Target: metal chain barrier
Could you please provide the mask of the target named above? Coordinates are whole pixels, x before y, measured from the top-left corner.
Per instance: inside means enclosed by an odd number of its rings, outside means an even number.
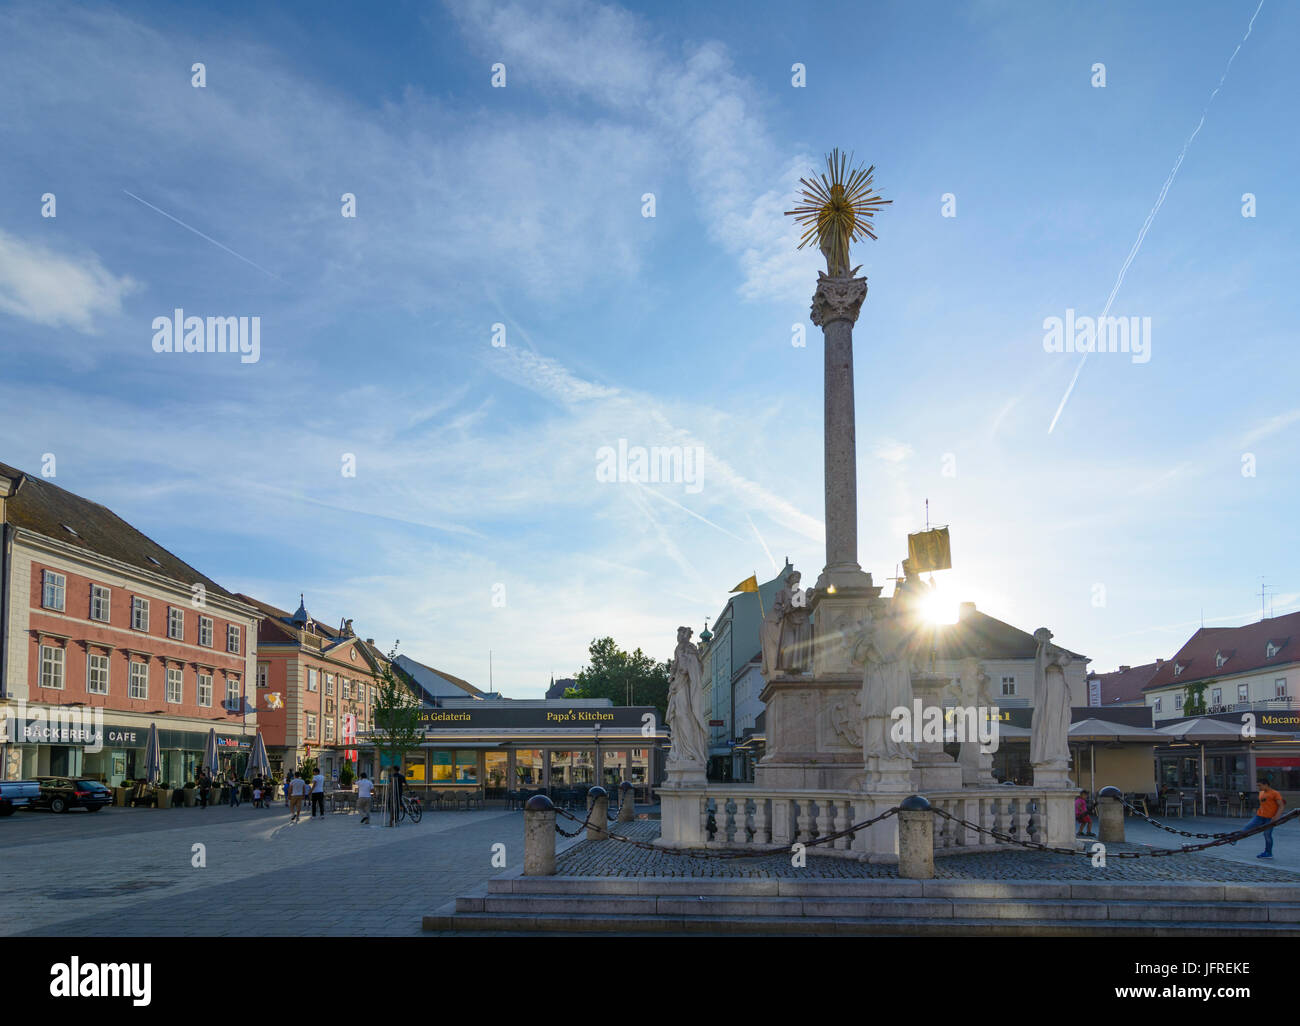
[[[1124,808],[1128,810],[1134,816],[1142,819],[1151,825],[1167,832],[1191,838],[1202,839],[1215,839],[1232,836],[1237,832],[1231,831],[1216,833],[1195,833],[1174,828],[1158,821],[1127,802],[1119,799]],[[1275,825],[1292,816],[1298,810],[1294,810],[1273,823]]]
[[[792,849],[791,845],[778,846],[761,850],[724,850],[704,851],[689,849],[676,849],[666,848],[611,832],[604,831],[605,838],[653,852],[675,855],[689,858],[721,860],[760,858],[778,854],[788,855]],[[896,814],[901,810],[897,806],[877,816],[837,832],[804,842],[793,842],[803,844],[805,849],[831,842],[842,837],[851,837],[858,831],[863,830]],[[567,837],[576,836],[588,823],[583,823],[572,835],[562,830],[556,823],[556,831]],[[556,813],[576,822],[577,818],[565,810],[555,808]]]
[[[1106,858],[1127,858],[1158,857],[1191,853],[1233,843],[1276,827],[1300,814],[1300,809],[1296,809],[1277,819],[1250,829],[1223,835],[1207,835],[1218,838],[1199,845],[1184,845],[1176,849],[1156,849],[1140,852],[1106,852]],[[1071,849],[1045,845],[1039,842],[1021,840],[1013,836],[969,822],[938,808],[932,808],[933,813],[952,822],[1007,843],[1016,845],[1033,850],[1091,858],[1091,853],[1085,850]]]

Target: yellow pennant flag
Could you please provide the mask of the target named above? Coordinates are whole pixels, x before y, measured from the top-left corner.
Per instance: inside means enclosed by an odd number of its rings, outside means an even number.
[[[731,590],[731,593],[744,592],[758,592],[759,589],[756,575],[752,575],[744,580]]]
[[[909,558],[914,569],[918,572],[951,569],[951,557],[949,528],[943,527],[908,535]]]

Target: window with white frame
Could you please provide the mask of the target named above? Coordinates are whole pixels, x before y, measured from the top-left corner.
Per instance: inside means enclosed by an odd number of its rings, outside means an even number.
[[[326,718],[324,723],[325,729],[325,736],[324,740],[331,743],[335,738],[335,722],[333,718]]]
[[[318,670],[309,668],[307,672],[307,688],[309,692],[314,692],[318,691]]]
[[[1183,703],[1184,697],[1182,693],[1176,693],[1174,697],[1174,705],[1176,710],[1181,710],[1183,707]]]
[[[87,692],[91,694],[107,695],[109,691],[109,659],[107,655],[89,653],[87,659]]]
[[[147,599],[136,597],[132,597],[132,614],[131,625],[133,629],[147,632],[149,628],[149,603]]]
[[[213,678],[211,673],[199,672],[198,677],[197,691],[198,697],[198,704],[203,707],[209,707],[212,705],[213,693]]]
[[[61,611],[65,611],[66,576],[50,570],[43,570],[42,607]]]
[[[40,680],[42,688],[65,689],[65,651],[59,646],[40,645]]]
[[[1162,697],[1156,697],[1153,701],[1152,708],[1154,713],[1159,713],[1162,709]]]
[[[231,711],[238,711],[240,707],[242,698],[240,681],[238,678],[228,677],[226,682],[227,686],[226,701],[227,709]]]
[[[167,703],[179,704],[183,702],[183,669],[175,667],[168,667],[166,673],[166,699]]]
[[[177,640],[184,640],[184,610],[174,607],[170,607],[168,611],[168,637]]]
[[[1223,701],[1222,696],[1222,688],[1213,688],[1211,696],[1211,704],[1214,706],[1221,706]]]
[[[334,692],[335,678],[333,674],[326,673],[325,676],[325,696],[334,697]]]
[[[206,647],[213,647],[214,622],[212,618],[199,616],[199,645]]]
[[[268,689],[269,685],[269,664],[260,662],[257,666],[256,686],[258,690]]]
[[[228,652],[239,653],[240,649],[240,628],[236,625],[228,625],[227,632],[227,648]]]
[[[1275,679],[1275,698],[1287,698],[1287,682],[1285,677]]]
[[[103,622],[110,621],[111,592],[108,588],[92,584],[90,591],[90,607],[89,614],[91,619]]]
[[[1016,696],[1016,682],[1014,676],[1003,676],[1001,679],[1001,695],[1005,697]]]
[[[1240,703],[1244,703],[1248,701],[1248,685],[1245,683],[1239,683],[1237,686],[1237,701]]]
[[[146,663],[142,662],[131,661],[129,668],[129,697],[133,699],[148,699],[148,667]]]
[[[306,715],[306,737],[311,740],[316,740],[316,714],[309,711]]]

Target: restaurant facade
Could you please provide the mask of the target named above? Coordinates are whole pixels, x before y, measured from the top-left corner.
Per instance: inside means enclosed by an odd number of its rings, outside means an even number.
[[[506,798],[508,792],[586,788],[599,783],[612,790],[626,781],[636,789],[638,802],[649,802],[652,788],[661,782],[668,735],[653,707],[614,706],[608,699],[477,700],[445,698],[439,707],[421,711],[422,741],[402,756],[401,768],[410,786],[431,791],[474,791],[484,799]],[[358,746],[375,773],[386,772],[390,761],[368,732],[358,732]]]

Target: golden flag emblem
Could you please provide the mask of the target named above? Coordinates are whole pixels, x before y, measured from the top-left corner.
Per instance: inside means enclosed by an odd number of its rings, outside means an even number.
[[[943,570],[952,568],[951,559],[949,528],[943,527],[908,535],[908,554],[912,567],[918,572]]]
[[[752,575],[744,580],[731,590],[731,593],[744,592],[758,592],[759,589],[756,575]]]

